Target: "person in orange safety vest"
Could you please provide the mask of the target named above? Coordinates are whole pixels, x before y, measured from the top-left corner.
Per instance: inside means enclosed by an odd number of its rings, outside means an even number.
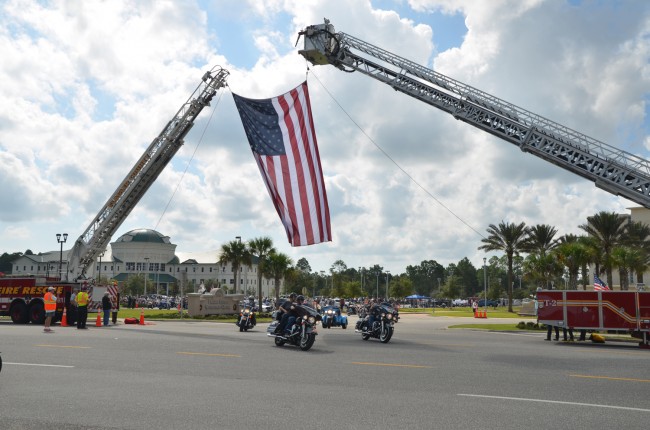
[[[47,291],[44,296],[45,321],[44,328],[44,332],[50,333],[53,332],[50,327],[52,319],[54,316],[56,309],[56,304],[57,298],[54,294],[55,289],[52,287],[48,287]]]

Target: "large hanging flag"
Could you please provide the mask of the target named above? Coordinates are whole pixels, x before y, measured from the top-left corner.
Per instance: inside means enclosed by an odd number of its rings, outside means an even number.
[[[595,291],[599,291],[610,290],[610,289],[598,276],[594,275],[594,289]]]
[[[249,99],[233,94],[250,146],[276,210],[285,228],[288,239],[292,246],[302,246],[331,241],[331,230],[328,204],[311,111],[307,81],[283,95],[269,99]]]

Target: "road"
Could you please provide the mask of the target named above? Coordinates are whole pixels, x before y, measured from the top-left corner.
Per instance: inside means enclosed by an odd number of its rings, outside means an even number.
[[[312,427],[354,429],[509,429],[606,428],[645,429],[650,418],[650,374],[648,367],[650,352],[628,343],[608,344],[545,342],[545,333],[509,333],[448,329],[448,325],[480,321],[473,319],[404,315],[396,326],[395,335],[387,345],[374,340],[364,341],[352,330],[356,317],[351,317],[351,328],[320,329],[313,349],[305,353],[292,346],[276,347],[265,333],[266,323],[244,334],[230,323],[174,321],[76,330],[57,326],[54,334],[44,334],[41,327],[0,322],[0,350],[4,363],[0,378],[0,428],[7,429],[270,429]]]

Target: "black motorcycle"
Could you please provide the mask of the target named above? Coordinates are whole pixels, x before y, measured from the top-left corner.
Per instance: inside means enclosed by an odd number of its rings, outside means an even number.
[[[361,334],[363,340],[366,341],[372,337],[378,339],[383,343],[388,343],[393,335],[394,329],[394,325],[396,321],[396,313],[394,308],[387,304],[383,303],[368,310],[367,313],[361,312],[354,331]],[[374,316],[372,327],[369,327],[369,318],[371,312]],[[366,314],[362,317],[361,316],[362,314]]]
[[[304,351],[309,350],[313,345],[317,334],[316,329],[317,322],[321,320],[321,315],[311,307],[303,305],[295,305],[294,310],[297,316],[291,318],[285,328],[284,333],[278,334],[274,333],[280,321],[280,313],[276,313],[276,321],[270,324],[267,330],[267,335],[274,338],[276,346],[282,346],[286,343],[297,346]]]
[[[236,324],[239,328],[239,332],[246,331],[253,328],[256,324],[256,319],[255,314],[251,307],[245,306],[240,312],[239,317]]]

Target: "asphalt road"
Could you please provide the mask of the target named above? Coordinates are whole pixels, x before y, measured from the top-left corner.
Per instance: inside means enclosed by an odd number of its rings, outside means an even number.
[[[156,322],[143,326],[90,327],[88,331],[57,327],[54,334],[44,334],[41,327],[0,322],[0,353],[5,364],[0,373],[0,429],[281,429],[317,428],[366,429],[590,429],[621,428],[626,430],[647,428],[650,417],[650,352],[628,343],[608,344],[544,342],[545,333],[508,333],[447,329],[447,325],[488,320],[405,315],[396,326],[394,338],[387,345],[375,340],[364,341],[353,331],[355,316],[348,328],[320,329],[314,347],[308,353],[291,346],[278,347],[265,335],[266,323],[244,334],[232,324],[205,322]]]

